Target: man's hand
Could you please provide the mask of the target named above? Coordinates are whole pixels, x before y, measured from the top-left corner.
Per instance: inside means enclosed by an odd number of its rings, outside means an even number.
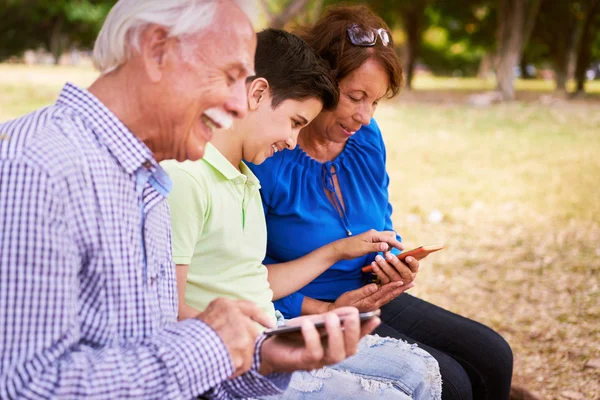
[[[373,229],[361,234],[338,240],[332,243],[337,260],[347,259],[351,259],[363,256],[370,253],[388,251],[395,247],[400,250],[404,250],[402,243],[398,241],[394,231],[377,231]]]
[[[390,252],[385,253],[385,258],[378,254],[375,259],[371,264],[373,271],[379,278],[382,284],[386,284],[390,282],[399,282],[410,283],[415,279],[419,268],[419,262],[415,257],[408,256],[405,260],[401,261],[397,256]]]
[[[358,343],[361,338],[375,329],[380,323],[379,318],[375,317],[361,325],[357,309],[350,307],[344,307],[329,313],[298,318],[293,322],[301,324],[301,335],[286,336],[284,335],[271,337],[264,342],[261,349],[261,364],[259,372],[264,376],[274,372],[292,372],[298,370],[311,370],[338,363],[356,353]],[[322,338],[313,323],[325,319],[326,338]],[[342,315],[345,319],[343,323],[339,322]]]
[[[328,306],[330,310],[336,309],[342,307],[351,306],[356,308],[361,312],[366,312],[373,311],[386,304],[407,290],[413,287],[413,283],[405,284],[401,282],[392,282],[379,286],[376,284],[369,284],[355,290],[349,291],[343,294],[333,303]]]
[[[231,378],[234,378],[246,372],[251,368],[254,352],[254,345],[259,333],[257,323],[269,328],[273,327],[273,323],[265,313],[257,306],[253,303],[241,300],[231,300],[222,298],[218,298],[210,303],[204,312],[200,313],[196,318],[201,320],[212,328],[219,336],[227,348],[231,357],[235,371]]]

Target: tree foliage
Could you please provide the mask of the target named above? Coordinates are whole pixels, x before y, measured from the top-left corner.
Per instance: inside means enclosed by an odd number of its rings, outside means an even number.
[[[106,15],[115,2],[114,0],[0,0],[0,60],[15,55],[22,54],[25,50],[42,47],[53,54],[57,58],[67,49],[72,46],[87,48],[91,47]]]

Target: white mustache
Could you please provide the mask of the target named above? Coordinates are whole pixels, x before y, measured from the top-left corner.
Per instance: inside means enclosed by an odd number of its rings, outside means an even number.
[[[233,122],[233,118],[230,114],[219,108],[213,107],[205,110],[204,114],[215,122],[223,129],[228,129],[232,126]]]

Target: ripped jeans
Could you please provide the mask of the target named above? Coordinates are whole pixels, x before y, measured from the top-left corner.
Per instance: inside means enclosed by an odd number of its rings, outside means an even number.
[[[358,353],[338,364],[309,372],[294,372],[288,389],[281,395],[268,397],[263,400],[314,400],[337,399],[354,399],[369,400],[373,399],[406,400],[410,399],[421,400],[441,400],[441,378],[437,361],[430,354],[416,346],[401,340],[373,335],[368,335],[360,341]]]

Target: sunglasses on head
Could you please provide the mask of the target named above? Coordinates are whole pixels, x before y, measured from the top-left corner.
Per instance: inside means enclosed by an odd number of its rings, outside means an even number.
[[[390,43],[390,35],[388,31],[382,28],[377,29],[373,28],[364,27],[358,24],[352,24],[347,28],[347,32],[350,40],[353,45],[358,46],[367,47],[375,45],[379,36],[383,45],[387,47]]]

